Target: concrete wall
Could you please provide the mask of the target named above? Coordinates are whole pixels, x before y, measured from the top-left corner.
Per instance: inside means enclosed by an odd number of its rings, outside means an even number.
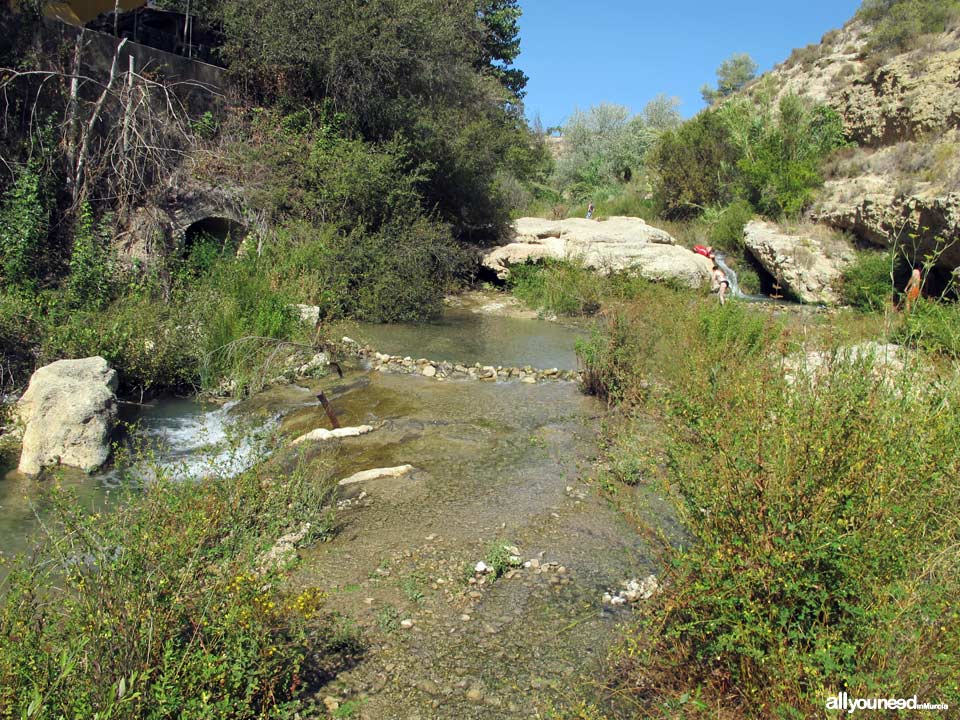
[[[138,74],[176,84],[177,93],[191,115],[195,116],[216,108],[223,99],[227,85],[226,71],[222,68],[136,43],[128,40],[121,53],[118,63],[118,72],[125,72],[128,68],[129,58],[133,57],[135,70]],[[107,80],[113,58],[120,40],[110,35],[90,30],[83,30],[84,46],[82,57],[82,73],[102,82]],[[44,32],[59,35],[60,39],[72,45],[81,30],[56,20],[46,20]]]

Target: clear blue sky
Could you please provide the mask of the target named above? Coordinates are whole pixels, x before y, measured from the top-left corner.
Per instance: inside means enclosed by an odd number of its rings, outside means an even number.
[[[516,63],[530,78],[525,99],[526,115],[532,120],[538,113],[545,127],[560,125],[575,108],[585,109],[602,102],[622,104],[637,112],[660,91],[680,98],[682,115],[689,117],[703,107],[699,88],[705,83],[716,84],[715,70],[724,59],[737,52],[748,52],[764,72],[788,57],[792,49],[818,41],[826,31],[841,26],[858,8],[861,0],[805,0],[799,3],[774,0],[599,0],[578,3],[571,0],[519,0],[524,13],[521,19],[521,54]]]

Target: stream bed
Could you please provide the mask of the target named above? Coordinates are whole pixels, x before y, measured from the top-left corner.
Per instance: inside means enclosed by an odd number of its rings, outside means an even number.
[[[273,387],[243,403],[205,408],[193,400],[165,400],[138,412],[139,436],[155,451],[156,463],[188,480],[211,470],[227,474],[241,470],[259,451],[248,426],[237,435],[237,421],[293,437],[330,424],[315,395],[323,388],[343,426],[374,425],[372,434],[340,440],[331,456],[337,478],[373,468],[413,465],[409,475],[344,487],[337,532],[330,541],[301,551],[302,560],[289,579],[294,588],[316,586],[329,592],[329,605],[361,629],[366,648],[362,658],[321,693],[328,706],[351,703],[360,718],[531,718],[571,699],[597,676],[625,611],[603,606],[602,595],[655,570],[641,539],[591,481],[597,455],[597,433],[607,406],[581,393],[575,382],[458,381],[371,372],[361,364],[344,363],[345,374]],[[455,362],[576,368],[574,345],[588,330],[541,320],[482,313],[450,307],[439,322],[427,325],[344,327],[344,332],[385,352]],[[10,474],[0,485],[0,552],[25,551],[44,511],[37,484]],[[78,501],[94,510],[109,505],[118,481],[114,472],[92,477],[68,474],[61,481],[76,488]],[[497,580],[471,570],[498,544],[514,545],[523,564]],[[306,453],[331,453],[327,444],[307,444]]]

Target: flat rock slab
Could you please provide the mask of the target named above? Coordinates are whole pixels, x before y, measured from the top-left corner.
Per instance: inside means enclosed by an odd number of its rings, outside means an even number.
[[[408,474],[415,469],[412,465],[406,464],[404,465],[387,468],[379,468],[361,471],[342,479],[338,483],[339,486],[346,486],[363,482],[381,479],[392,478],[398,478]]]
[[[710,281],[711,261],[675,244],[674,238],[664,230],[648,225],[642,218],[612,217],[603,222],[578,218],[555,221],[533,218],[520,218],[514,224],[514,240],[508,244],[494,249],[484,256],[482,264],[503,279],[508,276],[510,266],[547,259],[579,261],[589,268],[606,273],[630,270],[651,281],[671,280],[692,288],[698,288]]]
[[[368,425],[356,426],[358,427],[339,428],[331,430],[323,428],[318,428],[295,439],[290,445],[296,445],[303,442],[316,441],[325,441],[333,439],[349,437],[357,437],[372,432],[374,428]]]

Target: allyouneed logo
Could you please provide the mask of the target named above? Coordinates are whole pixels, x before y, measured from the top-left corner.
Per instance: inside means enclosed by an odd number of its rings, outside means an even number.
[[[948,705],[943,703],[920,703],[917,697],[907,698],[850,698],[847,692],[841,692],[837,695],[830,697],[826,702],[826,709],[834,711],[844,711],[850,715],[858,710],[926,710],[935,711],[948,710]]]

